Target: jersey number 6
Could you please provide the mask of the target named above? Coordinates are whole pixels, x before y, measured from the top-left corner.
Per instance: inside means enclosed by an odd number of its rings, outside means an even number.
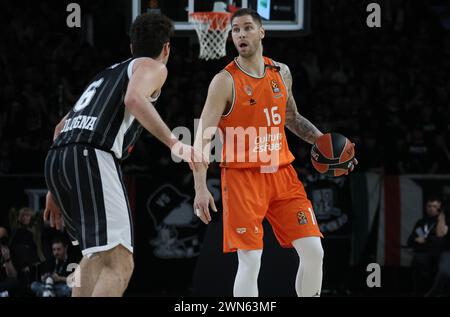
[[[97,90],[103,82],[105,80],[102,78],[92,83],[85,91],[79,99],[76,104],[74,108],[74,112],[78,112],[82,110],[88,106],[95,95]]]

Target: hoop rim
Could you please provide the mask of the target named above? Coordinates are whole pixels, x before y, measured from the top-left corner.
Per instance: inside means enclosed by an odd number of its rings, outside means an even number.
[[[232,14],[228,12],[220,12],[209,11],[205,12],[194,12],[189,15],[189,22],[194,25],[194,28],[198,36],[200,44],[200,51],[199,58],[207,60],[220,58],[226,55],[226,42],[230,28],[231,28],[230,21]]]
[[[214,26],[218,27],[225,30],[229,21],[226,22],[228,23],[222,23],[226,21],[222,21],[219,23],[214,19],[227,18],[231,18],[232,13],[228,12],[219,12],[208,11],[204,12],[194,12],[190,14],[191,20],[201,22],[207,20],[211,20]]]
[[[196,12],[190,13],[190,16],[193,18],[201,17],[206,16],[206,17],[223,16],[230,16],[231,18],[231,13],[229,12],[223,12],[205,11],[200,11]]]

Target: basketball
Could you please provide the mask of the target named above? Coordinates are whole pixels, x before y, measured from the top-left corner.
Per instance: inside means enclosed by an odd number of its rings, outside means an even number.
[[[328,133],[317,139],[311,150],[311,160],[314,167],[319,173],[335,177],[344,175],[352,166],[354,157],[355,155],[354,146],[351,141],[344,136],[338,133]]]

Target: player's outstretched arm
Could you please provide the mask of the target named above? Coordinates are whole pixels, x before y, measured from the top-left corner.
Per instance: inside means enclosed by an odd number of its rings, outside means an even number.
[[[297,107],[292,91],[292,76],[288,66],[284,64],[280,64],[281,69],[280,71],[288,90],[286,114],[286,127],[292,132],[300,138],[309,143],[313,145],[317,138],[324,134],[316,128],[312,123],[298,112]]]
[[[156,110],[153,105],[149,100],[153,94],[161,89],[165,82],[167,77],[167,69],[164,64],[149,58],[143,58],[136,61],[133,68],[133,72],[129,82],[124,102],[128,110],[142,125],[142,126],[163,143],[169,147],[173,145],[173,140],[171,131],[163,121]]]
[[[230,76],[224,72],[220,72],[212,80],[208,90],[208,95],[202,113],[199,126],[196,137],[194,146],[197,151],[202,151],[204,155],[209,157],[211,140],[228,103],[230,102],[232,94],[232,82]],[[198,166],[194,171],[195,190],[196,194],[194,202],[194,210],[197,216],[207,225],[211,220],[209,211],[209,207],[217,211],[213,198],[207,188],[206,180],[207,176],[207,168],[203,166]]]
[[[193,147],[183,144],[173,135],[168,127],[161,118],[153,105],[149,100],[154,93],[160,91],[166,80],[167,76],[167,69],[164,64],[149,58],[141,58],[134,63],[132,75],[129,82],[124,102],[128,110],[138,121],[143,127],[164,144],[170,148],[173,154],[179,157],[190,164],[191,169],[195,168],[193,161],[202,162],[199,164],[206,164],[205,160],[199,154],[195,153]]]

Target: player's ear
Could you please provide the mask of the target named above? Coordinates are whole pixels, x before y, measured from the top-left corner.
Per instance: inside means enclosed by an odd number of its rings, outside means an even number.
[[[261,25],[260,30],[260,38],[261,40],[265,38],[265,31],[263,27]]]
[[[166,42],[163,47],[163,55],[164,57],[168,57],[170,53],[170,49],[171,47],[170,42]]]
[[[170,42],[166,42],[163,46],[162,52],[161,52],[160,56],[161,57],[164,64],[167,64],[169,58],[170,52]]]

